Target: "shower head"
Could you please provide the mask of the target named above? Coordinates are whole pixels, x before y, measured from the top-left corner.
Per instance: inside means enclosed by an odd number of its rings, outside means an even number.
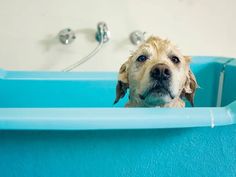
[[[108,40],[109,42],[110,36],[110,31],[109,31],[106,23],[104,22],[99,22],[97,25],[96,39],[100,44],[101,42],[106,43]]]

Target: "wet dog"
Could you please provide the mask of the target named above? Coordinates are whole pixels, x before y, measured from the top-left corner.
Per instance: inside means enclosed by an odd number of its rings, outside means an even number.
[[[195,91],[197,87],[197,81],[189,66],[192,57],[182,55],[175,45],[174,45],[168,40],[164,40],[158,37],[152,36],[143,43],[127,60],[121,67],[119,71],[118,82],[116,88],[116,98],[114,103],[118,103],[119,99],[124,97],[129,88],[129,100],[125,107],[185,107],[185,103],[183,100],[184,96],[191,104],[193,107]]]

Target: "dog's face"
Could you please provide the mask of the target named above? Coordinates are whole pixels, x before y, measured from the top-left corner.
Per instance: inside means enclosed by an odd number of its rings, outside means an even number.
[[[136,52],[124,63],[120,69],[118,82],[117,87],[117,95],[115,103],[121,98],[125,95],[127,89],[130,88],[130,102],[135,102],[136,105],[149,106],[156,106],[163,105],[170,102],[174,99],[181,96],[185,96],[191,103],[193,106],[193,100],[195,89],[197,85],[196,80],[189,67],[190,57],[183,56],[174,45],[167,40],[163,40],[157,37],[150,37],[144,44],[140,46]]]

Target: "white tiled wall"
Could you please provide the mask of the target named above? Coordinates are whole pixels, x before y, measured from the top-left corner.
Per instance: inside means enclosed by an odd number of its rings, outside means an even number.
[[[73,63],[90,52],[98,44],[94,39],[97,21],[105,21],[108,25],[111,32],[111,40],[105,46],[102,51],[89,61],[75,70],[80,71],[117,71],[122,61],[123,63],[133,48],[128,39],[129,34],[134,30],[140,30],[145,31],[149,34],[159,35],[159,36],[170,39],[176,43],[184,54],[189,55],[208,55],[236,57],[236,0],[145,0],[58,0],[6,0],[0,2],[0,68],[12,70],[60,70]],[[69,27],[77,31],[77,38],[75,42],[68,46],[61,45],[55,38],[59,30]]]

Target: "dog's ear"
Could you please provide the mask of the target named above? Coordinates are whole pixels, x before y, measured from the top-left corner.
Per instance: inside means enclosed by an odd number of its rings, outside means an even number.
[[[126,61],[121,67],[119,71],[118,81],[116,87],[116,98],[114,102],[115,105],[120,99],[124,97],[126,93],[128,88],[129,88],[128,75],[128,69],[129,61]]]
[[[181,94],[181,96],[186,98],[191,104],[192,108],[194,105],[194,98],[196,89],[198,86],[196,79],[192,71],[190,70],[192,69],[189,69],[186,82],[185,83],[183,90]]]

